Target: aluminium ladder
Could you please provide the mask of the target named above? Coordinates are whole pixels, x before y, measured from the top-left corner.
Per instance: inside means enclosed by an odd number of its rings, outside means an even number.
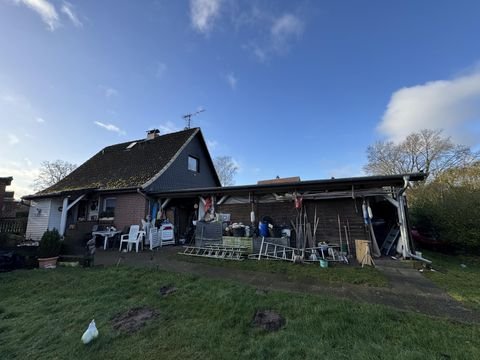
[[[178,253],[180,254],[190,256],[205,257],[210,258],[232,260],[237,260],[241,261],[248,249],[247,247],[241,246],[215,245],[209,245],[201,247],[191,246],[184,246],[184,251]]]
[[[385,240],[382,245],[380,251],[385,253],[385,255],[389,255],[389,254],[393,247],[400,233],[400,229],[398,227],[394,226],[392,228],[386,237]]]

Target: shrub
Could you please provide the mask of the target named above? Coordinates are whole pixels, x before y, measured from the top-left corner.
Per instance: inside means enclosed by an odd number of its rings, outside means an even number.
[[[39,247],[39,258],[45,258],[55,257],[60,254],[61,244],[60,234],[59,234],[58,230],[54,228],[54,229],[45,231],[42,236]]]
[[[424,231],[432,233],[440,240],[458,250],[480,253],[480,191],[467,186],[446,186],[442,184],[432,183],[415,189],[414,188],[411,208],[412,222],[420,231]]]

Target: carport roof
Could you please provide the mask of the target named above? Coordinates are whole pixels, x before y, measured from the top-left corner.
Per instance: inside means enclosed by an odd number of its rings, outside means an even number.
[[[318,190],[316,191],[351,190],[354,186],[354,189],[365,189],[389,187],[400,187],[404,185],[404,177],[413,182],[425,180],[428,174],[424,173],[412,173],[410,174],[382,175],[344,178],[335,178],[318,180],[300,181],[288,183],[251,185],[246,185],[223,187],[200,188],[183,190],[148,193],[151,195],[164,198],[179,197],[188,197],[204,195],[237,195],[249,193],[262,194],[277,192],[281,192],[296,191],[300,192]]]

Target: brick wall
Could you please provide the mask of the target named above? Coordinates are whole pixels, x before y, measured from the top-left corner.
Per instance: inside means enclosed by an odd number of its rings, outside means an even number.
[[[126,194],[116,195],[116,201],[115,216],[114,223],[118,230],[122,230],[125,226],[129,226],[135,224],[141,225],[141,219],[145,219],[148,204],[146,199],[141,195],[136,193],[134,194]]]

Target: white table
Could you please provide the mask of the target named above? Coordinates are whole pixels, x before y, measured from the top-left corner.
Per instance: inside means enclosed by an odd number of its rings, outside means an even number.
[[[104,249],[105,251],[107,247],[108,239],[115,236],[116,234],[120,234],[122,232],[117,230],[113,231],[109,231],[105,230],[106,231],[96,231],[92,232],[92,236],[96,236],[96,235],[105,237],[104,238]]]

